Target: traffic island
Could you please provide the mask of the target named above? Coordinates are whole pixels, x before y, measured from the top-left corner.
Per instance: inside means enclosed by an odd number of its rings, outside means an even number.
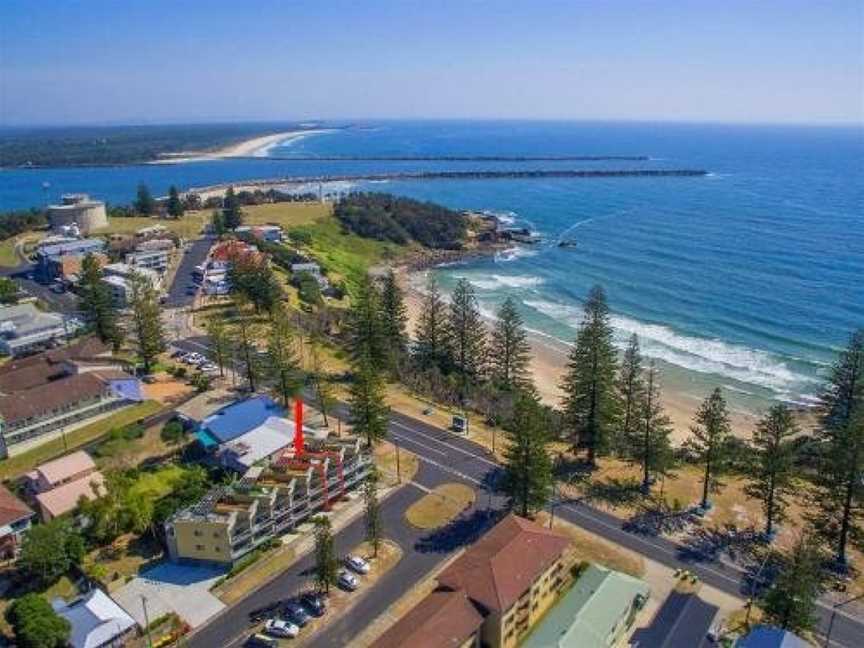
[[[404,515],[408,523],[417,528],[426,530],[439,528],[444,526],[454,519],[461,513],[471,507],[477,497],[474,490],[465,485],[457,483],[446,483],[438,486],[409,507]]]

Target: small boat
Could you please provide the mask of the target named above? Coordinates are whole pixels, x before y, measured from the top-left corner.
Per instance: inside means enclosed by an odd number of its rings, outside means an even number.
[[[558,248],[577,248],[577,241],[574,239],[561,239],[558,243]]]

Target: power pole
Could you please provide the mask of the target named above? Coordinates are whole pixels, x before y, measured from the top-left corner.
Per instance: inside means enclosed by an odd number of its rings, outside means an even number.
[[[152,641],[149,618],[147,607],[147,599],[145,595],[141,595],[143,609],[145,622],[145,629],[147,636],[148,648],[152,648]]]

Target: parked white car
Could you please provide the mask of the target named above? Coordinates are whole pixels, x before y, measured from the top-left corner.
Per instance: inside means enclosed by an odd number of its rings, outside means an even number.
[[[294,638],[298,636],[299,632],[298,626],[286,620],[280,619],[270,619],[265,622],[264,631],[265,633],[272,636],[284,638]]]
[[[337,579],[337,584],[344,589],[352,592],[358,588],[359,584],[357,577],[346,570],[341,570]]]
[[[370,566],[368,562],[359,556],[350,555],[345,558],[345,565],[356,573],[366,575],[370,570]]]

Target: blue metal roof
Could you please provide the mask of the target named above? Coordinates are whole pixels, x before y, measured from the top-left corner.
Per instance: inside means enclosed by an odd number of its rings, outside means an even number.
[[[202,421],[199,430],[205,431],[219,443],[226,443],[248,432],[264,423],[269,417],[276,416],[281,417],[285,416],[285,410],[270,398],[265,396],[257,396],[228,405]]]
[[[741,639],[735,644],[737,648],[805,648],[811,645],[791,632],[773,626],[759,625],[752,629],[750,633]]]

